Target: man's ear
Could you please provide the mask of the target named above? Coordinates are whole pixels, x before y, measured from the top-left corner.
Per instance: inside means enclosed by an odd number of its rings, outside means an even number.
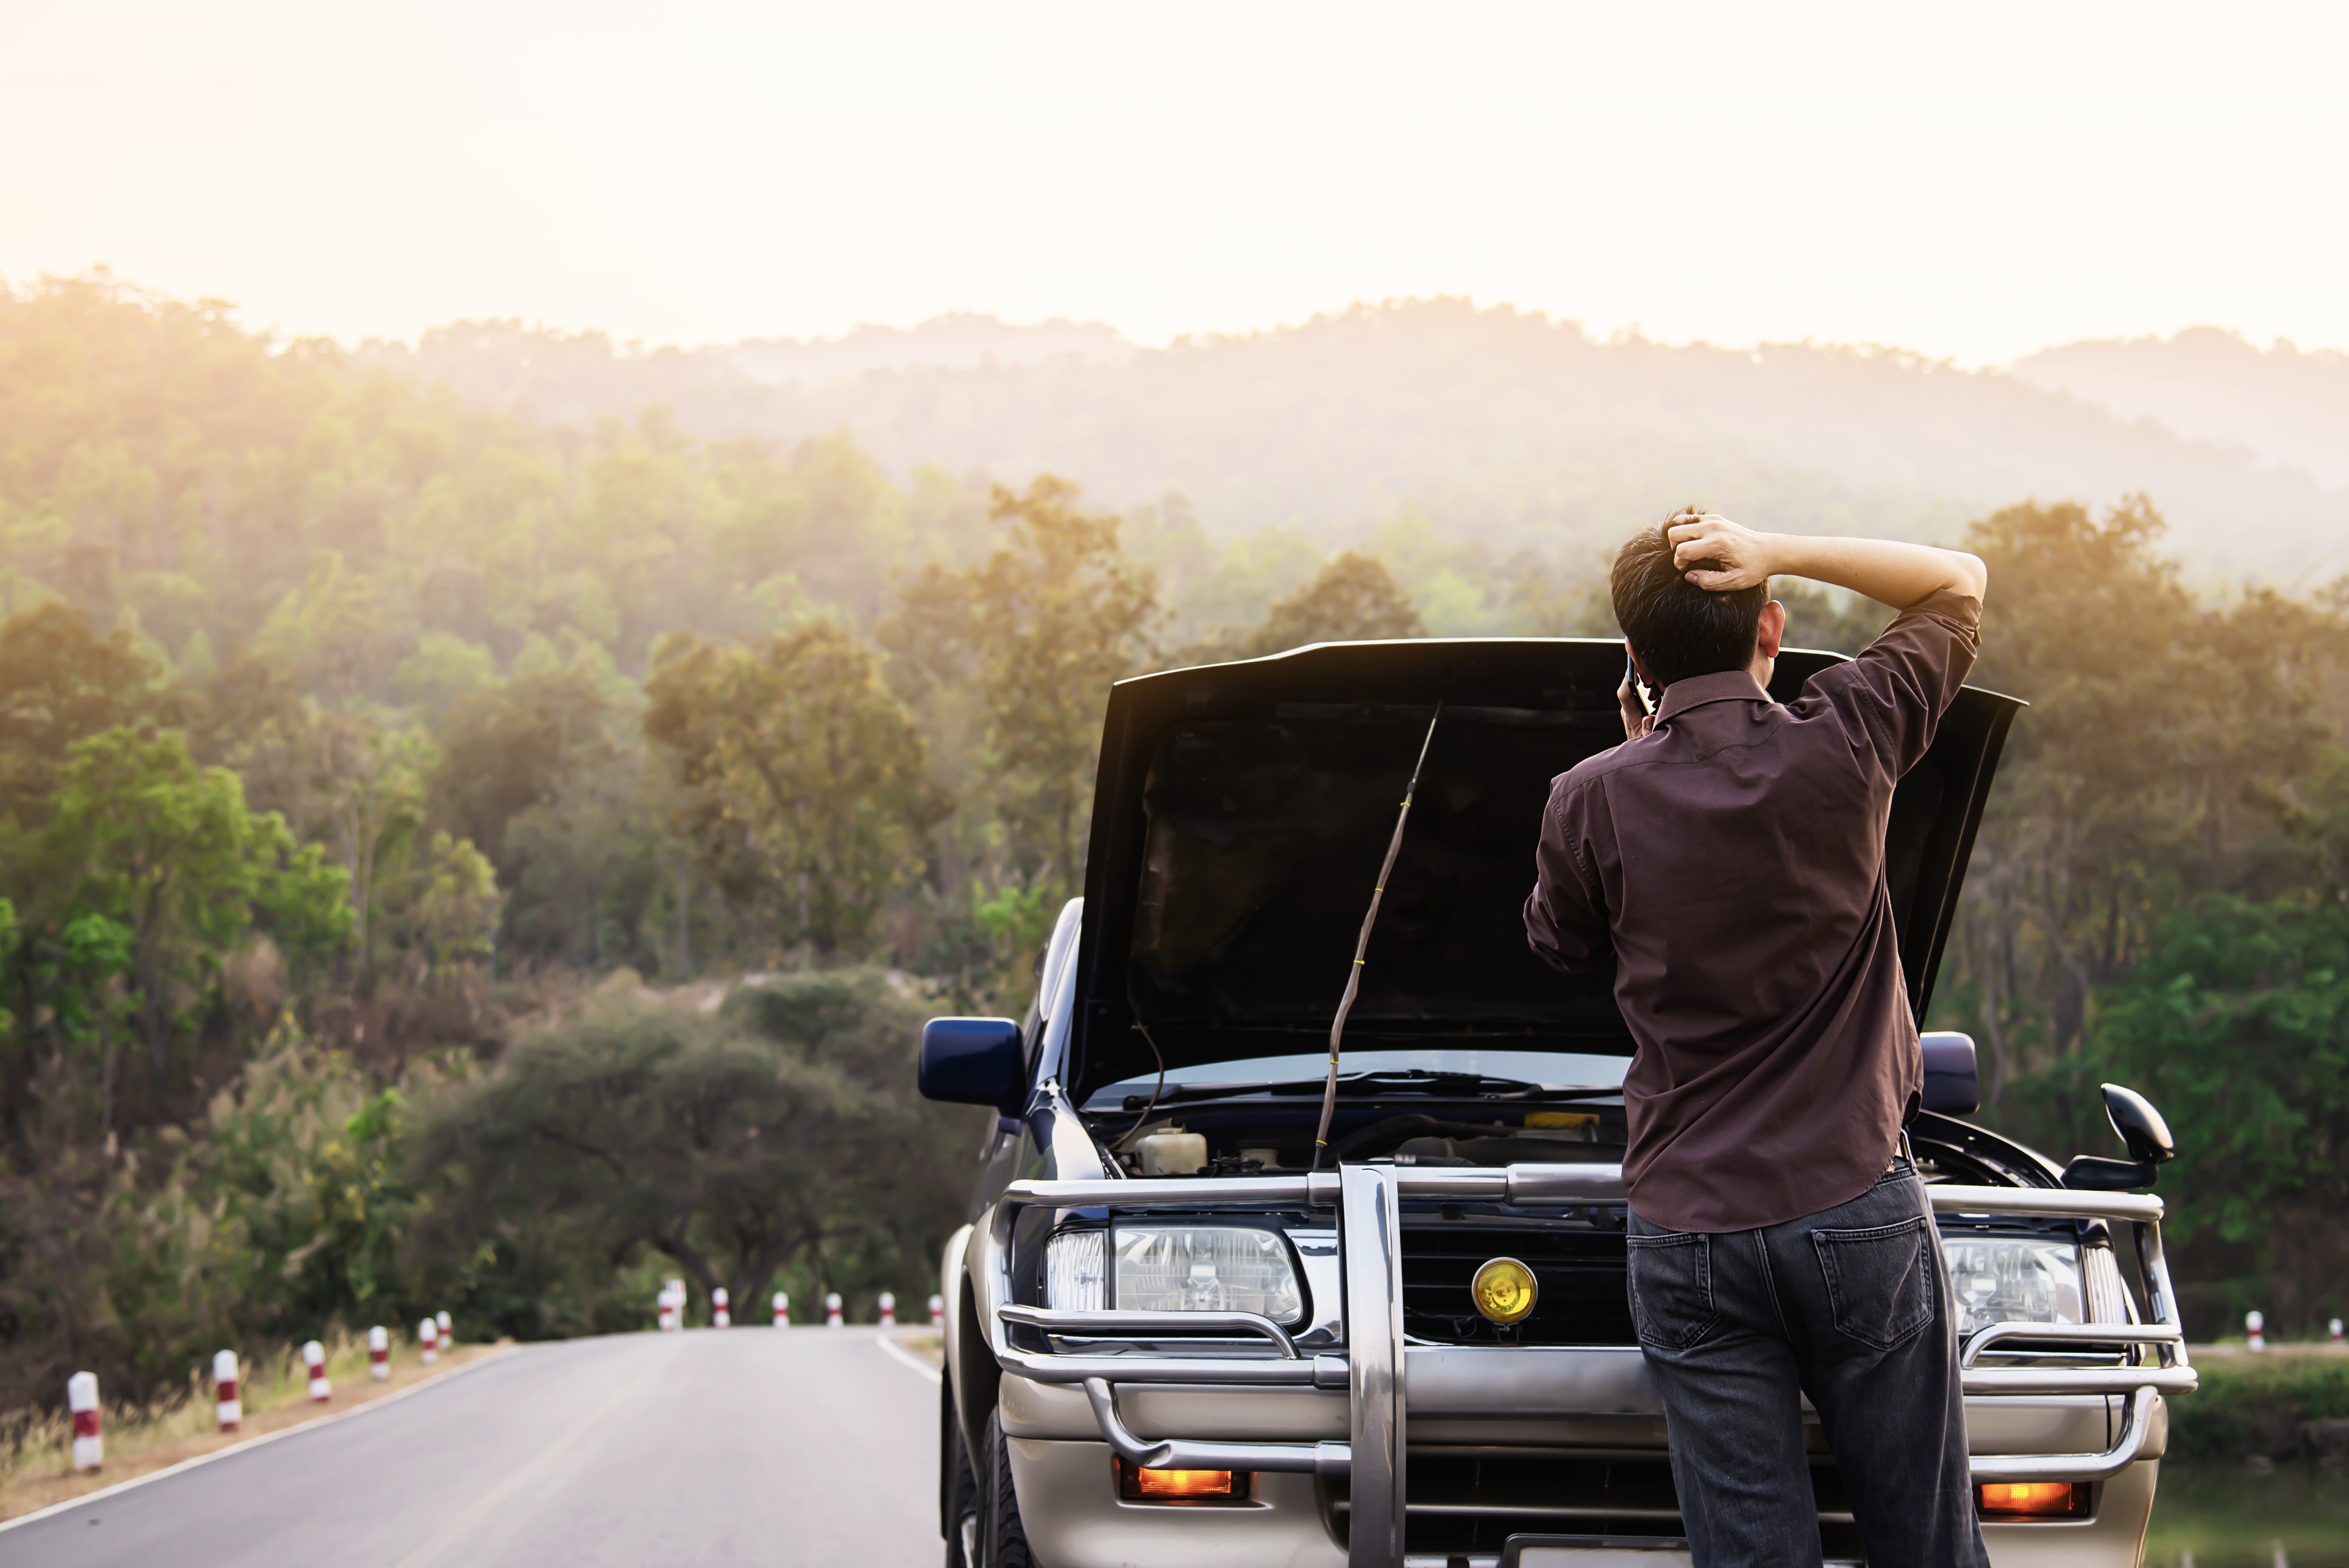
[[[1629,639],[1625,638],[1623,645],[1639,675],[1641,683],[1652,690],[1658,685]]]
[[[1758,619],[1756,652],[1762,659],[1775,659],[1779,654],[1785,628],[1786,617],[1785,607],[1780,602],[1772,599],[1763,607]]]

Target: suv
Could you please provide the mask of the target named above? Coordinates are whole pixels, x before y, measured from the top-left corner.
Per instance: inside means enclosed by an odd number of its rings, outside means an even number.
[[[920,1086],[932,1098],[993,1107],[968,1224],[945,1248],[941,1502],[947,1568],[1188,1568],[1216,1563],[1399,1568],[1658,1568],[1687,1560],[1661,1412],[1626,1304],[1623,1071],[1633,1050],[1606,972],[1560,976],[1528,951],[1520,918],[1551,778],[1619,740],[1620,644],[1571,639],[1332,644],[1119,682],[1106,710],[1084,894],[1061,912],[1027,1019],[936,1019],[924,1031]],[[2193,1388],[2149,1185],[2171,1142],[2157,1113],[2126,1088],[2107,1087],[2107,1108],[2131,1158],[2054,1161],[1958,1118],[1977,1107],[1972,1042],[1928,1035],[1928,1101],[1909,1133],[1937,1214],[1961,1329],[1973,1472],[1992,1557],[2001,1565],[2137,1563],[2167,1432],[2164,1397]],[[1911,1000],[1922,1019],[1996,760],[2019,702],[1969,688],[1895,797],[1885,859]],[[1403,793],[1433,718],[1433,743],[1346,1026],[1329,1151],[1315,1158],[1332,1018]],[[1826,1557],[1856,1563],[1863,1552],[1832,1458],[1814,1424],[1812,1477]],[[1837,655],[1786,652],[1773,686],[1783,701]]]

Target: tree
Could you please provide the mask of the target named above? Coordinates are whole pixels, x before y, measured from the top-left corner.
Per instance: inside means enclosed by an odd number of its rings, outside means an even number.
[[[700,857],[739,897],[757,898],[773,912],[780,937],[830,957],[864,943],[885,894],[912,873],[914,836],[931,809],[924,784],[924,750],[910,716],[884,683],[874,652],[836,622],[818,621],[746,647],[711,644],[683,633],[663,642],[647,691],[645,735],[667,751],[689,795],[678,825]]]
[[[761,1299],[777,1271],[798,1261],[844,1285],[865,1282],[842,1275],[861,1265],[885,1282],[918,1272],[954,1221],[945,1118],[910,1096],[909,1053],[924,1012],[919,1002],[872,970],[793,974],[736,993],[718,1017],[606,1002],[569,1025],[521,1044],[488,1076],[461,1085],[427,1112],[413,1168],[438,1185],[423,1240],[438,1256],[470,1256],[500,1247],[543,1260],[550,1251],[609,1273],[642,1248],[666,1256],[705,1291],[724,1285],[739,1303]],[[545,1333],[537,1323],[513,1323],[509,1331]]]
[[[616,711],[595,672],[581,662],[562,669],[525,676],[461,697],[451,706],[440,735],[440,757],[431,784],[431,818],[489,854],[511,887],[520,866],[504,850],[505,827],[519,813],[553,798],[565,775],[585,763],[617,748]]]
[[[2179,1268],[2183,1292],[2209,1334],[2261,1306],[2278,1328],[2316,1328],[2338,1302],[2333,1293],[2349,1258],[2349,914],[2337,903],[2298,895],[2268,901],[2214,892],[2154,918],[2142,957],[2126,978],[2100,991],[2091,1037],[2079,1053],[2035,1077],[2008,1114],[2009,1123],[2059,1146],[2111,1153],[2097,1085],[2121,1081],[2152,1097],[2178,1137],[2178,1158],[2162,1173],[2172,1244],[2193,1266]]]
[[[120,629],[98,637],[82,609],[53,601],[0,623],[0,819],[36,828],[45,817],[57,774],[75,742],[102,731],[168,715],[173,705],[156,689],[160,670],[136,649],[128,632]]]
[[[988,771],[998,790],[995,806],[1012,841],[1014,865],[1024,881],[1070,888],[1082,877],[1076,825],[1090,801],[1101,722],[1110,683],[1133,671],[1158,616],[1154,574],[1127,561],[1119,545],[1117,518],[1078,511],[1076,485],[1043,474],[1022,494],[997,486],[991,515],[1010,529],[1009,540],[979,566],[957,572],[933,564],[907,585],[879,638],[905,663],[904,681],[917,696],[941,690],[974,690],[984,718]]]
[[[2240,856],[2273,828],[2290,778],[2309,765],[2327,728],[2314,701],[2328,659],[2337,660],[2341,628],[2305,607],[2253,595],[2223,610],[2199,605],[2155,548],[2163,523],[2141,498],[2116,508],[2101,524],[2077,505],[2010,507],[1972,526],[1968,542],[1989,563],[1992,586],[1974,681],[2031,701],[2014,727],[1969,874],[1953,966],[1975,998],[1967,1017],[1991,1045],[1992,1095],[2010,1075],[2082,1044],[2095,988],[2120,979],[2142,959],[2152,919],[2184,896],[2224,882]]]
[[[1256,658],[1317,642],[1422,638],[1427,634],[1418,609],[1396,584],[1387,566],[1377,558],[1349,550],[1322,566],[1310,581],[1272,606],[1263,623],[1251,631],[1211,639],[1185,649],[1179,657],[1185,663],[1198,663]]]
[[[497,888],[494,868],[471,843],[441,831],[433,833],[419,857],[403,870],[400,885],[387,900],[387,935],[404,954],[411,983],[436,981],[494,959],[494,932],[505,899]]]
[[[379,687],[389,671],[392,628],[382,586],[368,575],[351,567],[339,549],[322,551],[301,590],[287,594],[260,629],[255,639],[263,654],[282,659],[311,686],[344,701],[363,691]]]
[[[58,864],[73,869],[69,908],[102,916],[127,929],[139,1028],[150,1054],[150,1091],[159,1101],[166,1090],[171,1041],[208,1005],[215,992],[222,956],[257,929],[293,955],[316,954],[340,945],[351,928],[345,875],[326,864],[316,846],[296,850],[281,817],[246,812],[240,782],[225,769],[197,767],[177,731],[150,737],[118,727],[76,743],[60,775],[47,836]]]
[[[593,970],[636,960],[641,918],[657,877],[655,863],[663,837],[658,809],[648,798],[646,750],[628,744],[581,753],[558,781],[553,794],[511,818],[503,846],[519,872],[512,896],[512,940],[516,950],[553,957]]]

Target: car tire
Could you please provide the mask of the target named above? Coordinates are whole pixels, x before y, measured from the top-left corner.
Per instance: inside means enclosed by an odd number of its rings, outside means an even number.
[[[951,1384],[942,1382],[940,1521],[946,1545],[945,1568],[981,1568],[977,1560],[983,1521],[980,1491],[975,1476],[970,1451],[964,1438]]]
[[[1008,1444],[1000,1428],[999,1412],[990,1411],[985,1432],[985,1515],[981,1535],[986,1559],[978,1568],[1034,1568],[1020,1518],[1009,1459]]]

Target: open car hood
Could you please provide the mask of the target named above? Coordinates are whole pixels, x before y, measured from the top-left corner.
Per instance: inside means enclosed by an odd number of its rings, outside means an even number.
[[[1136,677],[1112,687],[1099,766],[1067,1078],[1080,1104],[1099,1086],[1154,1072],[1154,1041],[1169,1067],[1321,1049],[1406,783],[1439,697],[1444,705],[1347,1027],[1350,1048],[1454,1045],[1630,1055],[1635,1047],[1614,1001],[1612,962],[1569,977],[1531,953],[1521,923],[1542,811],[1553,777],[1623,739],[1614,692],[1623,671],[1622,644],[1612,639],[1472,639],[1319,644],[1265,659]],[[1922,1019],[2002,742],[2021,702],[1968,687],[1943,718],[1933,749],[1898,787],[1888,834],[1888,874],[1913,1010]],[[1784,702],[1842,655],[1789,649],[1779,658],[1771,693]]]

